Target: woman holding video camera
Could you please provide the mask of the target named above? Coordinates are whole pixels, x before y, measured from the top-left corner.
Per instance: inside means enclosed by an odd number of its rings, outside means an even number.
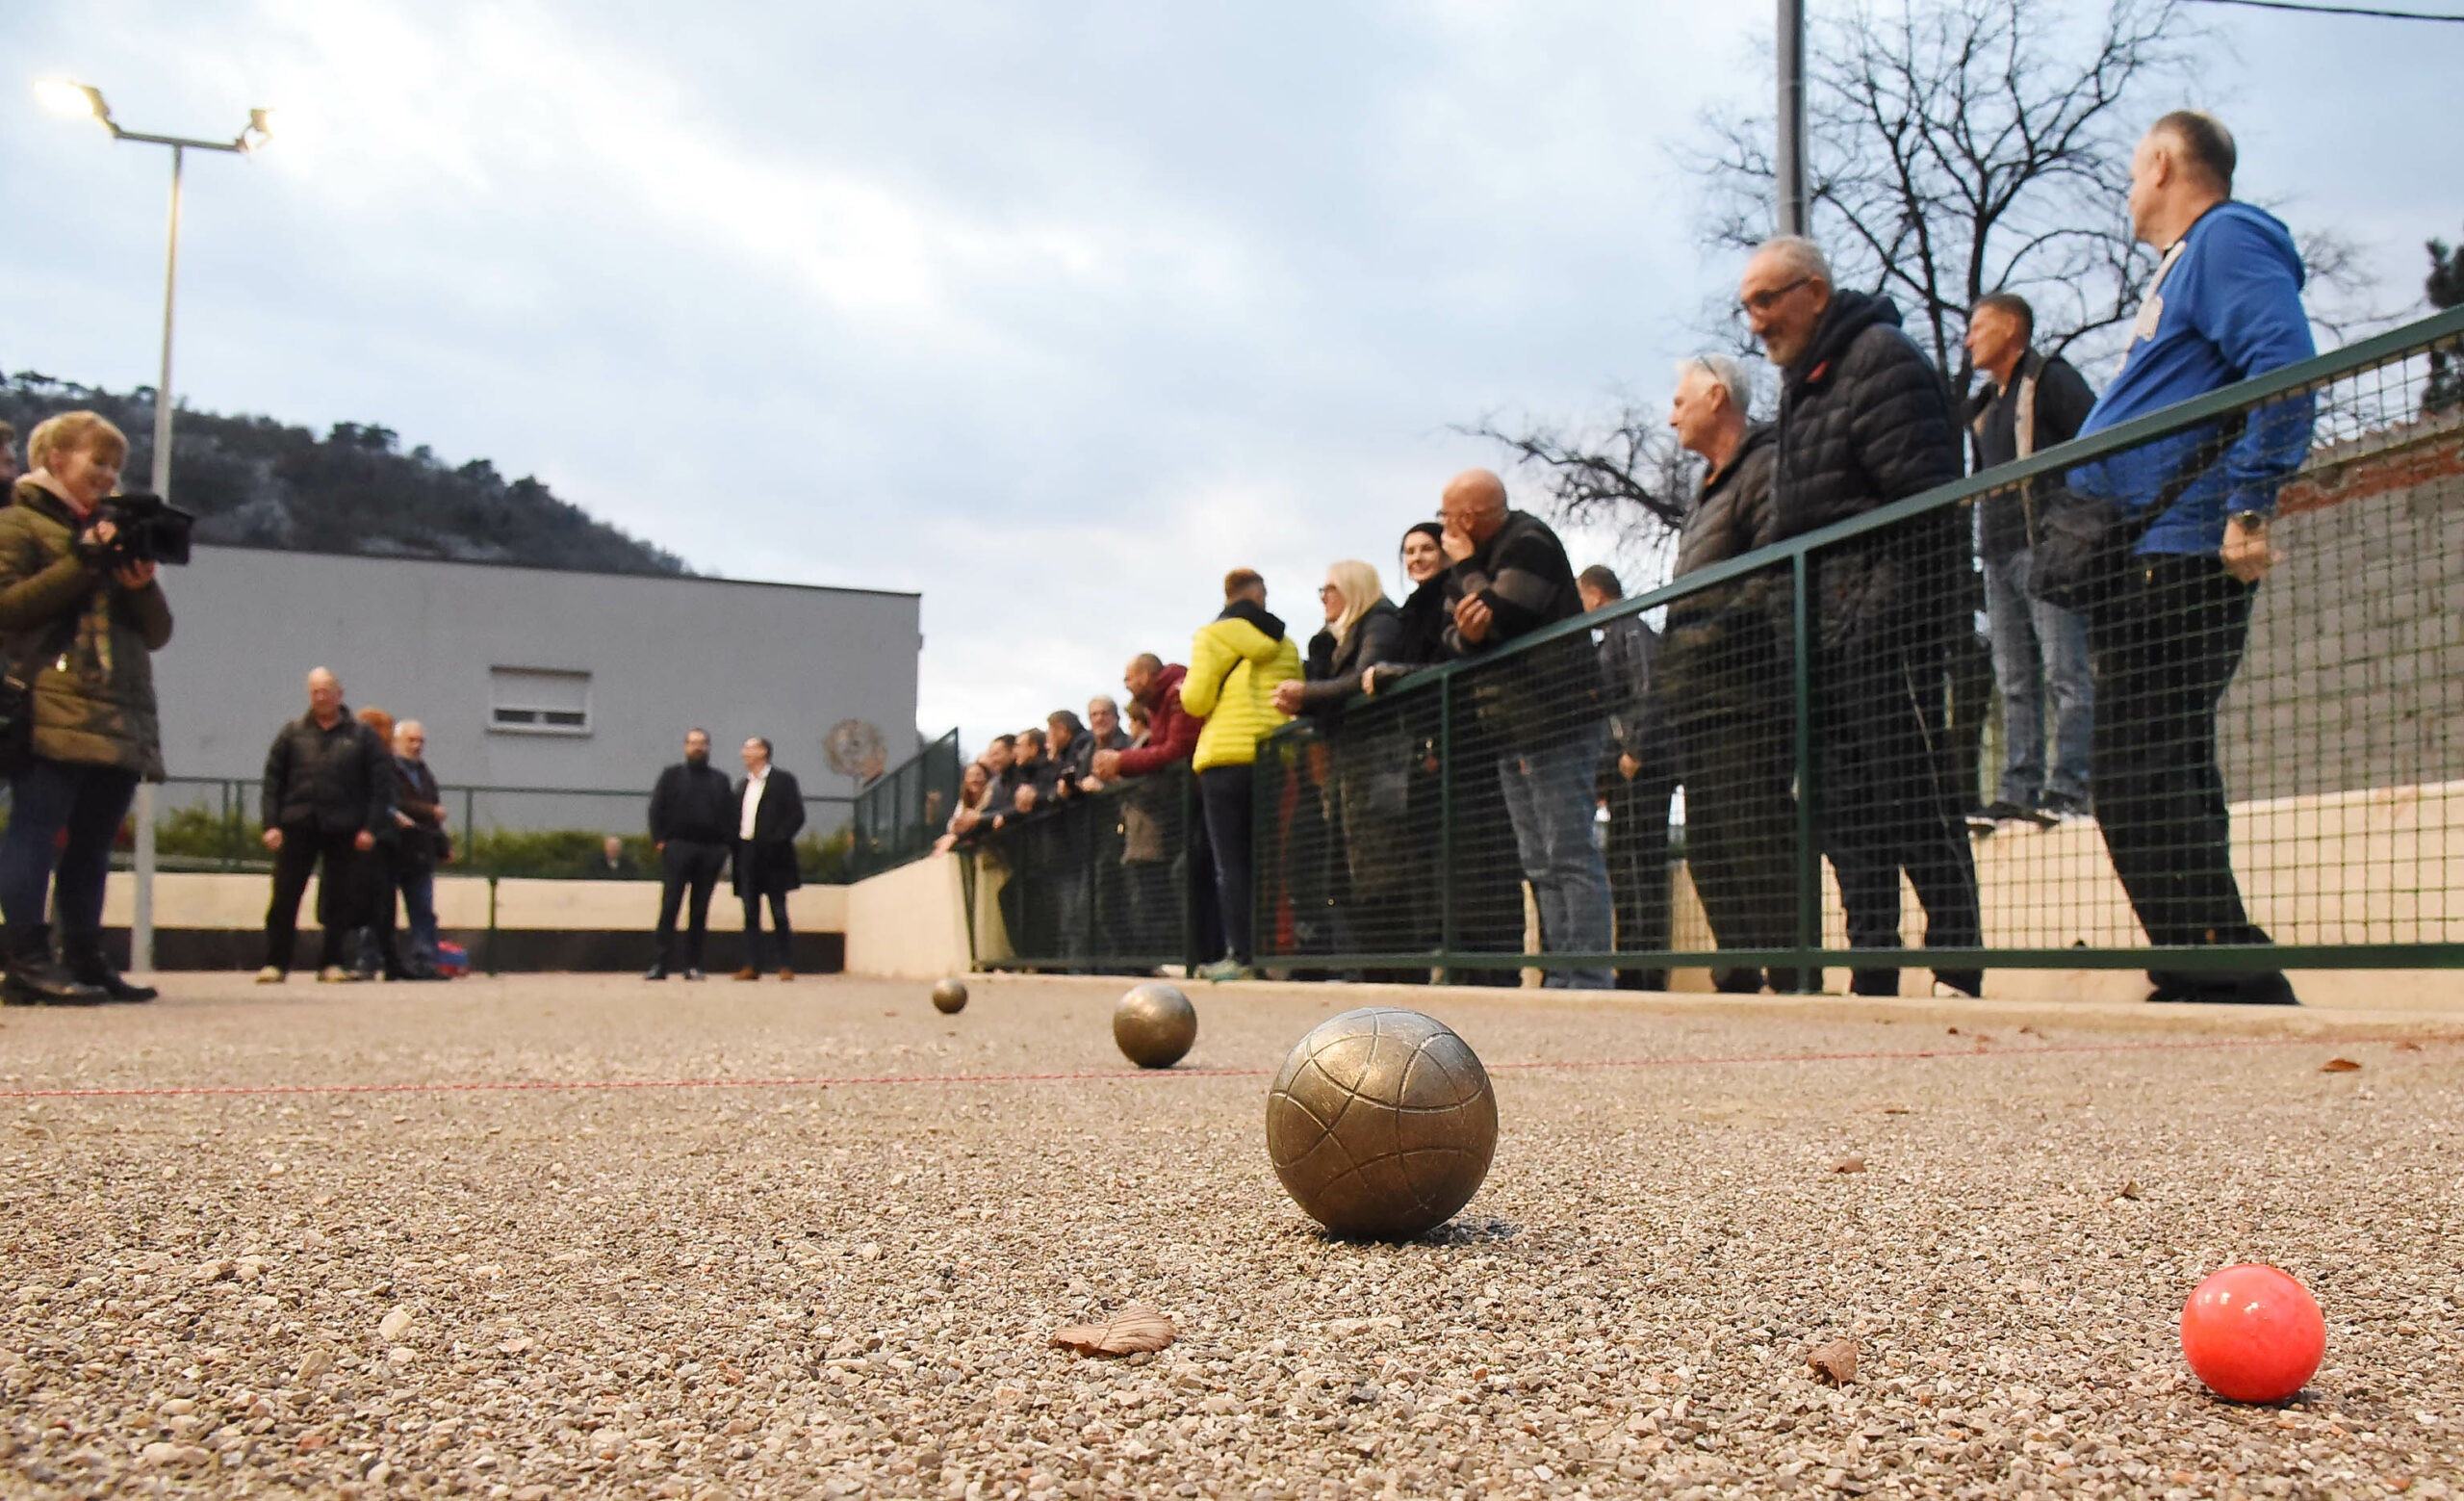
[[[165,776],[149,658],[171,638],[172,617],[150,560],[127,557],[114,522],[95,513],[115,492],[128,447],[122,432],[95,412],[78,411],[54,416],[34,428],[27,446],[31,469],[0,511],[0,669],[30,691],[31,754],[22,739],[10,743],[12,806],[0,851],[0,949],[6,949],[0,995],[13,1004],[84,1004],[152,999],[155,991],[124,982],[103,952],[102,909],[111,851],[140,779]],[[45,911],[56,874],[61,954],[55,958]]]

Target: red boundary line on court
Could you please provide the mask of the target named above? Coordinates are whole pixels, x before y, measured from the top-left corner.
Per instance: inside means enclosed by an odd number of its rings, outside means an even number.
[[[217,1085],[123,1088],[0,1090],[0,1099],[156,1098],[288,1095],[365,1095],[718,1088],[825,1087],[869,1085],[928,1085],[1263,1077],[1275,1072],[1268,1069],[1165,1069],[966,1074],[889,1074],[834,1076],[561,1081],[528,1080],[286,1085]],[[1527,1061],[1496,1065],[1490,1071],[1639,1069],[1845,1061],[2004,1058],[2088,1054],[2380,1044],[2464,1043],[2464,1034],[2423,1034],[2418,1036],[2267,1038],[2048,1046],[1997,1050],[1989,1048],[1695,1056],[1605,1060]]]

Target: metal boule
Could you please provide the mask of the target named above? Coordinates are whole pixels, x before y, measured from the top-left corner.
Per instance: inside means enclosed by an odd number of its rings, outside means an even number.
[[[1499,1121],[1491,1083],[1476,1055],[1458,1034],[1428,1016],[1398,1008],[1364,1008],[1334,1017],[1316,1027],[1295,1048],[1270,1087],[1266,1115],[1268,1152],[1283,1187],[1303,1210],[1338,1236],[1386,1240],[1408,1239],[1445,1223],[1468,1203],[1483,1181],[1494,1152]]]
[[[1194,1006],[1178,989],[1159,982],[1136,986],[1123,996],[1113,1014],[1114,1037],[1122,1053],[1141,1068],[1167,1069],[1185,1056],[1195,1041],[1198,1021]]]
[[[956,1014],[963,1009],[968,999],[968,989],[962,981],[955,977],[945,977],[935,984],[931,993],[932,1004],[942,1014]]]

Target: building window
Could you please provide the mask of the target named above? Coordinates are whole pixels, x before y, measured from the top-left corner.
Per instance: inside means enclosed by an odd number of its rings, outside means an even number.
[[[505,667],[491,668],[491,729],[503,732],[573,735],[590,735],[589,700],[590,675],[584,672]]]

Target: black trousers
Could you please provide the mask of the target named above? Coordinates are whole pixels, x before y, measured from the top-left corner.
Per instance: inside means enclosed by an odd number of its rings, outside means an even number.
[[[793,934],[788,916],[786,889],[764,882],[747,881],[740,893],[743,910],[743,926],[747,964],[757,971],[787,969],[791,957]],[[770,914],[771,931],[765,934],[761,925],[761,909],[766,900]]]
[[[703,965],[708,908],[713,891],[727,864],[728,847],[725,843],[671,839],[661,852],[662,896],[655,933],[655,961],[663,968],[676,969],[676,923],[680,907],[690,893],[689,921],[683,950],[683,967],[699,970]]]
[[[400,850],[395,841],[380,839],[373,848],[361,854],[357,862],[361,871],[362,907],[360,911],[362,938],[356,959],[361,970],[376,969],[390,978],[399,978],[405,972],[400,958],[395,920],[398,907],[399,884],[397,869]]]
[[[1927,916],[1926,947],[1976,947],[1982,944],[1980,898],[1964,815],[1960,778],[1945,727],[1946,670],[1942,653],[1928,632],[1918,629],[1880,641],[1819,655],[1815,661],[1816,824],[1837,876],[1851,947],[1899,947],[1900,876],[1904,869]],[[1853,987],[1859,994],[1895,994],[1897,970],[1864,966],[1855,970]],[[1972,970],[1937,970],[1942,978],[1973,988],[1980,976]]]
[[[363,893],[360,886],[360,853],[353,847],[358,829],[325,832],[313,823],[283,825],[281,847],[275,852],[271,898],[265,922],[266,965],[288,971],[295,945],[297,911],[308,881],[322,864],[316,916],[321,928],[320,968],[337,967],[346,964],[345,940],[362,921]]]
[[[2217,747],[2217,708],[2243,657],[2255,587],[2234,581],[2216,557],[2182,556],[2143,559],[2132,570],[2130,586],[2118,600],[2091,613],[2089,633],[2097,693],[2092,778],[2096,814],[2113,866],[2151,944],[2177,946],[2272,942],[2249,919],[2230,863],[2228,809]],[[2151,970],[2156,983],[2228,984],[2246,976],[2236,974],[2171,975]]]
[[[1773,701],[1763,712],[1737,711],[1681,719],[1674,728],[1676,758],[1686,799],[1686,858],[1691,877],[1716,942],[1723,948],[1790,948],[1797,944],[1793,733],[1784,701]],[[1750,994],[1762,988],[1764,971],[1740,967],[1715,973],[1720,990]],[[1770,973],[1771,988],[1785,995],[1798,989],[1799,971],[1775,968]]]
[[[1656,750],[1630,780],[1623,776],[1618,748],[1612,739],[1601,779],[1609,815],[1605,854],[1613,903],[1615,945],[1620,954],[1664,953],[1670,942],[1671,876],[1669,861],[1669,816],[1677,781],[1673,765],[1663,752]],[[1621,968],[1615,972],[1618,989],[1664,989],[1667,971],[1661,964],[1643,968]]]
[[[1252,911],[1252,801],[1254,766],[1240,764],[1208,767],[1197,774],[1226,954],[1241,964],[1247,964],[1254,955]]]

